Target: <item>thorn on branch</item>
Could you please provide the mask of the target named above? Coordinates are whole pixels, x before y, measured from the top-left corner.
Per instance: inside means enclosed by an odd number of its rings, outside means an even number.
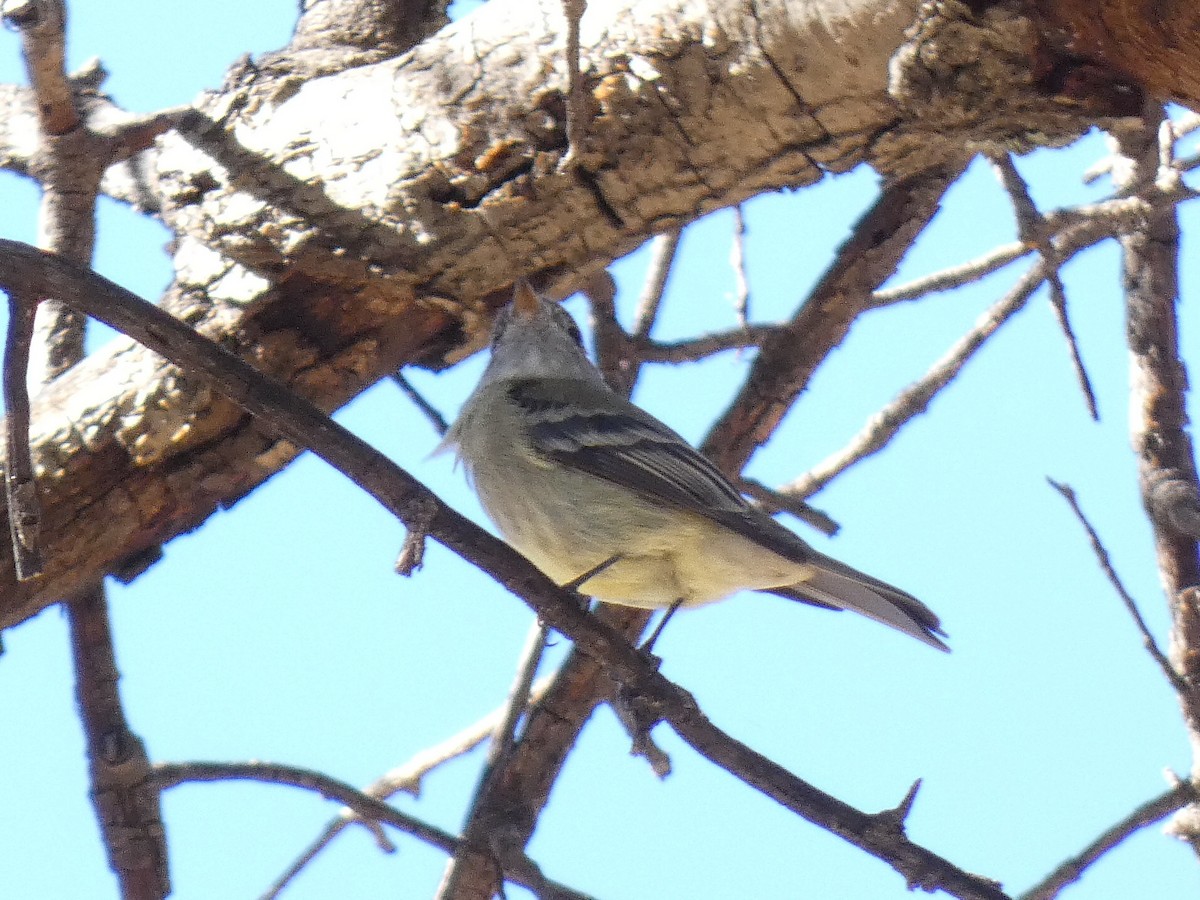
[[[9,316],[3,368],[3,393],[7,416],[5,481],[11,538],[18,580],[27,581],[41,574],[44,562],[41,549],[40,532],[41,516],[30,446],[30,406],[27,385],[27,375],[37,304],[11,293],[9,300]]]
[[[893,826],[903,833],[905,824],[916,798],[918,792],[923,782],[922,778],[918,778],[912,784],[899,804],[894,808],[882,811],[876,814],[876,819],[893,823]]]

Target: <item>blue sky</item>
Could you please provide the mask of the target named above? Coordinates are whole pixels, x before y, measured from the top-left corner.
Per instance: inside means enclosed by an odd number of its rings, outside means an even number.
[[[1100,401],[1101,424],[1088,420],[1047,301],[1041,294],[970,363],[960,379],[886,451],[852,470],[813,500],[843,526],[832,541],[797,527],[815,546],[917,594],[942,615],[955,652],[942,655],[869,622],[751,594],[677,617],[661,641],[665,673],[690,689],[717,724],[829,792],[870,811],[895,805],[917,776],[925,780],[909,824],[911,837],[956,862],[1020,891],[1164,785],[1163,768],[1186,771],[1191,761],[1176,705],[1047,476],[1072,483],[1156,634],[1165,638],[1167,621],[1127,437],[1128,377],[1116,247],[1085,252],[1063,272],[1081,346]],[[403,528],[321,462],[306,456],[264,487],[166,548],[166,558],[130,586],[110,588],[125,707],[154,759],[265,759],[313,767],[361,785],[501,703],[532,616],[521,602],[434,544],[411,580],[391,572]],[[601,710],[570,760],[530,849],[547,874],[600,897],[891,898],[907,894],[891,870],[776,806],[692,754],[663,727],[656,732],[676,768],[662,783],[636,758],[610,712]],[[0,668],[0,783],[8,811],[0,820],[7,897],[48,899],[115,896],[91,817],[63,617],[53,609],[7,633]],[[923,373],[1013,281],[1020,263],[970,288],[868,314],[828,362],[748,473],[769,484],[789,480],[840,447],[896,392]],[[287,41],[295,2],[172,4],[170,19],[150,0],[117,0],[72,8],[71,64],[98,54],[112,73],[106,87],[126,107],[142,111],[189,101],[241,54],[268,51]],[[192,785],[169,792],[164,802],[176,898],[256,897],[337,809],[301,791],[254,785]],[[745,209],[752,317],[765,322],[791,314],[876,191],[875,175],[863,169],[800,192],[762,196]],[[430,896],[443,856],[399,835],[399,854],[383,855],[359,829],[345,834],[292,885],[290,898]],[[673,339],[732,325],[731,215],[725,211],[688,229],[656,338]],[[903,264],[898,281],[971,258],[1015,236],[1008,204],[987,167],[977,163],[948,196],[944,210]],[[485,520],[448,458],[427,458],[438,438],[393,385],[381,383],[340,412],[338,419],[415,473],[456,508]],[[1200,879],[1190,852],[1152,827],[1129,842],[1062,896],[1082,900],[1196,895]],[[745,375],[748,356],[730,352],[700,365],[648,368],[634,398],[697,441]],[[114,203],[101,203],[97,270],[148,298],[170,279],[164,230]],[[1019,163],[1043,207],[1101,197],[1107,184],[1082,185],[1080,173],[1106,150],[1095,135],[1065,150],[1037,153]],[[481,759],[479,753],[440,769],[404,808],[452,830],[459,826]],[[32,184],[0,174],[0,236],[33,240],[36,194]],[[478,356],[441,375],[413,371],[410,379],[451,416],[483,368]],[[614,265],[626,322],[647,262],[643,252]],[[22,79],[15,35],[0,31],[0,82]],[[1183,297],[1198,295],[1194,236],[1184,242]],[[1194,304],[1182,306],[1185,354],[1199,359]],[[1200,234],[1196,210],[1185,210],[1185,234]]]

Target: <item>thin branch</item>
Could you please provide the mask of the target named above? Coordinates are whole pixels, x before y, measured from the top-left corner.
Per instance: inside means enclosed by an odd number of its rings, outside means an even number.
[[[651,258],[642,290],[637,303],[630,339],[636,342],[647,341],[657,319],[670,273],[676,258],[681,232],[678,227],[655,237],[651,244]],[[628,397],[640,374],[643,361],[638,355],[630,353],[627,358],[621,384],[623,394]]]
[[[733,269],[735,280],[734,309],[740,326],[744,329],[748,328],[749,286],[746,266],[745,237],[747,231],[742,207],[740,204],[733,207],[734,229],[730,253],[730,264]]]
[[[659,342],[646,339],[632,339],[632,349],[647,363],[672,363],[695,362],[716,354],[731,350],[759,346],[779,331],[779,326],[769,325],[749,325],[739,328],[673,342]]]
[[[784,512],[797,518],[829,537],[836,535],[840,528],[837,522],[826,513],[793,496],[766,487],[753,479],[743,478],[738,481],[739,489],[771,512]]]
[[[166,790],[188,782],[249,781],[294,787],[317,793],[352,809],[360,816],[388,825],[447,853],[454,853],[459,842],[452,835],[362,792],[348,784],[318,771],[288,765],[253,761],[240,763],[202,762],[172,763],[158,763],[153,766],[154,777],[160,790]],[[532,891],[539,897],[587,899],[587,895],[545,879],[530,860],[523,858],[504,868],[504,878]]]
[[[727,474],[737,475],[755,450],[765,443],[802,391],[818,366],[844,338],[855,318],[872,305],[872,294],[895,270],[896,266],[939,207],[944,192],[962,171],[957,163],[901,181],[886,183],[874,205],[863,215],[816,287],[791,319],[763,344],[738,395],[723,415],[712,426],[700,449]]]
[[[3,371],[3,392],[7,416],[5,481],[9,521],[17,578],[23,582],[41,575],[44,563],[41,548],[40,530],[41,514],[29,441],[30,433],[30,406],[26,380],[37,305],[15,291],[10,294]]]
[[[864,428],[841,450],[828,457],[799,478],[778,489],[779,493],[798,498],[810,497],[847,469],[884,448],[911,419],[926,411],[933,398],[954,379],[970,359],[999,328],[1021,309],[1047,276],[1048,265],[1043,261],[1030,268],[1006,295],[982,315],[974,327],[942,356],[920,380],[908,386],[869,420]]]
[[[439,411],[407,380],[402,372],[396,372],[391,376],[393,381],[425,417],[440,436],[444,436],[449,427],[445,419]]]
[[[944,269],[897,286],[874,291],[872,295],[872,308],[879,308],[901,302],[914,300],[935,292],[947,291],[978,280],[1009,265],[1013,262],[1035,251],[1021,240],[1013,243],[997,247],[974,260]]]
[[[887,862],[912,884],[941,889],[964,900],[1003,900],[1007,897],[993,882],[970,874],[910,840],[903,833],[817,789],[717,728],[701,713],[693,698],[666,678],[619,633],[579,606],[575,597],[561,589],[512,548],[445,505],[419,481],[302,398],[160,309],[96,274],[18,242],[0,239],[0,287],[40,296],[49,293],[136,339],[188,372],[207,377],[223,393],[281,437],[327,461],[407,524],[413,517],[415,500],[431,502],[438,511],[430,524],[430,535],[525,600],[545,623],[573,641],[580,652],[594,658],[624,687],[658,704],[661,717],[702,755],[799,815]]]
[[[383,800],[401,792],[419,797],[424,778],[435,769],[472,751],[494,734],[508,708],[506,704],[475,723],[441,742],[418,753],[404,763],[390,770],[363,790],[365,795]],[[328,822],[323,830],[264,893],[259,900],[275,900],[282,891],[335,837],[352,824],[368,824],[371,820],[365,820],[349,808],[344,808],[339,814]],[[529,692],[529,706],[533,705],[544,696],[552,683],[554,677],[545,677],[534,684]],[[381,844],[384,850],[391,853],[391,845]]]
[[[1102,833],[1076,855],[1066,860],[1039,883],[1020,896],[1018,900],[1054,900],[1062,890],[1082,877],[1086,869],[1137,831],[1161,820],[1171,813],[1200,800],[1195,787],[1190,782],[1182,781],[1163,794],[1137,807],[1127,816]]]
[[[1046,219],[1036,207],[1027,184],[1008,153],[991,153],[989,157],[1013,205],[1018,228],[1018,236],[1026,245],[1037,248],[1048,267],[1047,280],[1050,288],[1049,295],[1056,319],[1067,342],[1070,358],[1090,416],[1095,422],[1099,419],[1097,403],[1091,381],[1083,362],[1074,332],[1069,320],[1065,289],[1062,282],[1060,272],[1063,261],[1058,257]]]
[[[676,256],[682,229],[676,228],[655,237],[651,244],[651,258],[642,292],[639,298],[635,314],[632,335],[635,339],[643,339],[648,337],[655,322],[664,295],[667,282]]]
[[[1108,553],[1095,529],[1082,510],[1073,488],[1048,477],[1047,482],[1065,499],[1087,534],[1094,553],[1101,568],[1121,599],[1142,637],[1144,647],[1162,671],[1167,680],[1181,697],[1186,696],[1189,688],[1159,647],[1147,624],[1142,616],[1135,600],[1128,592],[1112,564]]]

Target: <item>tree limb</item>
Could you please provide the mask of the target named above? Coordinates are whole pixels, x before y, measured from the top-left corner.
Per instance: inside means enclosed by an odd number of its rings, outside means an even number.
[[[160,309],[145,302],[98,275],[77,268],[53,256],[16,242],[0,240],[0,284],[39,296],[49,292],[78,309],[145,342],[177,363],[212,380],[222,391],[295,446],[307,448],[346,475],[406,524],[432,507],[436,512],[428,522],[430,536],[483,570],[534,608],[541,620],[571,639],[580,652],[594,658],[628,691],[654,705],[659,714],[690,746],[746,783],[800,815],[887,862],[911,884],[941,890],[969,900],[1005,900],[1006,896],[994,883],[962,871],[947,860],[910,841],[892,819],[861,812],[810,785],[715,727],[686,692],[663,677],[623,636],[580,608],[574,597],[558,587],[509,546],[439,502],[431,492],[403,470],[308,403]]]

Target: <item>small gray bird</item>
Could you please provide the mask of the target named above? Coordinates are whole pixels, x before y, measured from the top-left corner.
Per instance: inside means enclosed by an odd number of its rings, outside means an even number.
[[[513,301],[496,319],[489,366],[441,445],[456,448],[483,506],[508,542],[558,584],[574,583],[583,593],[614,603],[645,608],[692,606],[719,600],[741,589],[762,590],[826,608],[854,610],[945,651],[937,616],[913,596],[817,552],[767,514],[751,505],[716,467],[669,427],[609,389],[584,352],[578,327],[564,309],[539,297],[524,280],[517,282]]]

